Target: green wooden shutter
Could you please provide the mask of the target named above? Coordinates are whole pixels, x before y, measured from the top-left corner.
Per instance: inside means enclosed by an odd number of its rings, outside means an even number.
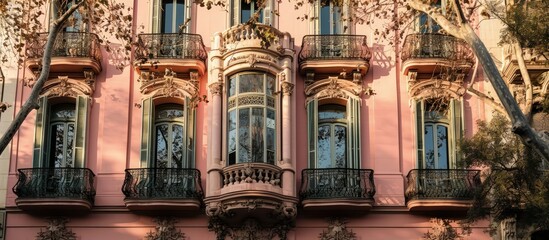
[[[458,154],[458,146],[463,136],[463,130],[464,130],[463,126],[462,107],[462,103],[460,100],[456,99],[452,99],[451,102],[451,112],[453,115],[452,121],[454,135],[452,139],[453,145],[453,152],[452,156],[455,156],[454,165],[449,168],[455,168],[460,159],[460,154]]]
[[[45,132],[47,128],[47,119],[48,105],[48,101],[47,97],[41,97],[38,102],[39,106],[36,116],[35,129],[34,145],[33,154],[33,167],[39,167],[43,166],[46,158],[46,155],[44,139]]]
[[[76,121],[75,147],[74,151],[75,155],[75,163],[74,167],[85,167],[86,147],[88,118],[89,114],[89,104],[90,98],[87,96],[81,95],[76,98]]]
[[[360,157],[361,159],[360,150],[360,99],[350,98],[347,103],[348,125],[347,142],[348,146],[348,159],[347,168],[360,168]]]
[[[160,0],[153,0],[152,7],[152,32],[155,33],[159,33],[161,28],[161,23],[160,19],[161,11],[161,6],[160,8],[161,3]]]
[[[415,110],[416,118],[415,117],[416,125],[415,123],[416,129],[416,135],[417,143],[416,141],[417,149],[417,168],[421,169],[423,168],[424,156],[424,143],[423,138],[425,130],[424,129],[424,117],[423,100],[420,100],[416,102],[415,106]]]
[[[141,150],[141,158],[140,156],[141,163],[141,167],[148,167],[150,163],[151,154],[152,136],[151,138],[152,131],[151,129],[153,124],[152,123],[154,120],[152,99],[148,98],[142,101],[142,127]]]
[[[189,105],[190,101],[191,100],[187,97],[185,101],[185,109],[187,117],[186,122],[185,122],[187,130],[186,131],[186,149],[187,147],[186,167],[193,168],[195,167],[195,140],[195,109],[193,106]]]
[[[317,117],[317,113],[318,103],[316,99],[310,101],[307,105],[308,133],[308,147],[309,163],[309,167],[313,168],[316,167],[316,152],[317,136],[318,126]]]

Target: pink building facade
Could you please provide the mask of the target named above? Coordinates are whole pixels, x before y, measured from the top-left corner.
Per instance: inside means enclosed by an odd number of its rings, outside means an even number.
[[[48,234],[60,234],[81,239],[420,239],[431,227],[430,218],[461,218],[470,206],[473,189],[480,184],[479,170],[458,168],[457,141],[474,133],[477,119],[489,119],[493,107],[465,89],[471,86],[486,92],[490,89],[472,52],[464,43],[454,38],[421,30],[412,31],[394,47],[386,40],[376,40],[371,26],[345,24],[337,11],[349,14],[352,9],[315,3],[294,11],[292,3],[268,1],[256,29],[243,24],[257,7],[254,1],[230,1],[225,8],[206,9],[184,0],[127,1],[126,5],[133,6],[134,26],[143,26],[130,62],[121,70],[116,69],[113,58],[99,44],[95,35],[77,27],[59,34],[49,78],[43,90],[39,109],[29,116],[12,142],[7,184],[6,206],[6,239],[47,239]],[[28,96],[41,52],[41,44],[29,47],[37,52],[19,71],[15,111]],[[489,239],[486,221],[474,225],[470,239]],[[266,46],[258,31],[272,37]],[[313,20],[295,20],[304,14],[314,16]],[[185,28],[176,27],[187,21]]]

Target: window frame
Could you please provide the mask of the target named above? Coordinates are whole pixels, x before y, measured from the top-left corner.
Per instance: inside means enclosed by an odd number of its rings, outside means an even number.
[[[415,127],[417,156],[416,165],[417,169],[455,169],[459,160],[459,154],[457,154],[457,145],[462,137],[464,128],[463,117],[463,108],[462,99],[450,99],[448,102],[447,117],[444,119],[427,119],[425,116],[426,101],[430,99],[420,99],[416,101],[414,112],[415,112]],[[426,140],[425,142],[426,132],[425,130],[427,125],[434,126],[438,126],[445,126],[447,129],[447,135],[446,139],[447,147],[447,159],[446,168],[439,168],[439,159],[435,157],[434,162],[436,168],[427,168],[426,157]],[[436,143],[433,139],[433,146]],[[438,134],[438,130],[433,132]],[[436,134],[432,134],[434,139]],[[437,148],[435,148],[435,153],[437,153]]]
[[[242,2],[247,0],[230,0],[230,8],[231,10],[228,15],[228,20],[229,28],[236,25],[243,24],[247,22],[243,22],[242,15]],[[260,18],[257,23],[260,24],[269,25],[275,27],[275,23],[274,19],[276,15],[272,13],[275,9],[276,5],[274,0],[266,0],[265,6],[260,14]],[[254,14],[255,0],[251,0],[250,3],[251,8],[250,12],[250,16]]]
[[[187,23],[183,29],[180,32],[177,25],[177,17],[173,17],[177,15],[177,7],[173,8],[172,12],[172,27],[171,32],[164,32],[163,29],[164,28],[163,23],[164,10],[162,8],[163,2],[166,0],[153,0],[151,9],[152,13],[151,12],[152,18],[152,33],[159,33],[163,34],[176,33],[191,33],[192,15],[192,2],[189,0],[170,0],[173,4],[177,5],[179,1],[183,1],[184,6],[183,15],[183,20],[182,24]]]
[[[312,3],[311,7],[313,13],[314,21],[311,21],[310,28],[311,34],[320,35],[352,35],[351,30],[352,32],[350,21],[343,21],[342,18],[349,19],[350,13],[349,3],[348,0],[342,1],[342,6],[336,6],[332,1],[324,0],[317,0]],[[323,32],[323,9],[328,8],[329,12],[329,33]],[[329,5],[325,5],[327,1]]]
[[[224,102],[223,107],[226,114],[224,118],[223,131],[223,139],[222,156],[225,162],[224,166],[230,166],[236,164],[252,162],[265,163],[275,165],[280,154],[281,143],[280,130],[280,94],[276,94],[276,90],[278,85],[278,80],[275,74],[263,70],[251,71],[244,71],[228,74],[227,80],[226,95],[223,99]],[[239,157],[240,152],[238,145],[240,130],[239,112],[243,109],[249,110],[249,121],[251,122],[253,115],[252,111],[255,109],[262,109],[262,130],[263,138],[262,149],[263,161],[241,161]],[[241,76],[246,75],[252,75],[257,74],[262,75],[263,79],[263,92],[239,92],[239,81]],[[272,134],[273,138],[271,142],[273,146],[272,152],[273,156],[272,162],[269,161],[267,152],[269,143],[268,139],[269,135],[266,128],[269,111],[272,111],[274,118],[274,123],[268,124],[274,126]],[[231,156],[232,152],[230,147],[231,115],[233,111],[236,119],[234,130],[235,141],[234,162],[232,161]],[[262,96],[264,100],[264,104],[239,104],[239,99],[244,99],[241,97],[253,97],[256,96]],[[268,80],[270,76],[272,79],[272,87],[270,97],[267,92]],[[234,94],[231,94],[231,84],[233,77],[237,83],[234,86],[235,90]],[[272,106],[269,106],[269,98],[272,98]],[[251,137],[247,137],[250,139],[250,147],[253,143]],[[247,129],[252,128],[251,123]]]
[[[319,107],[328,104],[334,104],[346,107],[345,108],[346,120],[346,159],[345,168],[354,169],[360,169],[361,163],[361,148],[360,144],[361,140],[360,120],[361,108],[360,98],[350,97],[346,99],[328,99],[320,100],[316,98],[311,99],[307,104],[308,131],[308,162],[309,168],[320,168],[318,165],[319,158],[318,147],[318,134],[319,128],[322,123],[318,116],[319,114]],[[341,126],[342,121],[334,121],[335,124],[340,124]],[[333,158],[332,160],[333,164],[335,161]]]
[[[183,144],[182,163],[180,168],[194,168],[196,164],[196,109],[190,106],[191,99],[186,96],[184,100],[180,99],[172,99],[161,97],[156,98],[150,97],[142,100],[142,120],[140,166],[143,168],[157,168],[156,149],[157,140],[156,142],[157,131],[156,126],[158,125],[156,120],[157,112],[157,108],[163,109],[162,108],[169,105],[176,106],[178,105],[182,107],[183,113],[183,121],[161,121],[164,122],[183,122]],[[171,165],[166,168],[172,168]]]

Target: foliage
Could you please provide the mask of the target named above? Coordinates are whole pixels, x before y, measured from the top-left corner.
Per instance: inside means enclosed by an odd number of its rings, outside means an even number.
[[[513,41],[518,41],[523,47],[534,48],[542,53],[549,51],[549,16],[547,13],[547,9],[549,9],[549,1],[525,1],[523,0],[515,1],[515,4],[509,4],[506,6],[502,6],[501,2],[492,0],[487,3],[489,11],[504,22],[506,26],[502,31],[501,43],[510,43]]]
[[[509,121],[501,115],[496,115],[489,124],[479,120],[479,131],[470,139],[463,140],[460,146],[463,156],[464,165],[483,169],[482,177],[484,181],[480,189],[475,194],[474,203],[468,214],[468,220],[472,221],[491,216],[492,220],[492,230],[496,228],[496,223],[509,218],[516,218],[517,229],[526,231],[549,228],[549,175],[542,169],[540,156],[524,145],[518,137],[511,132]]]
[[[49,31],[52,23],[59,22],[60,30],[64,28],[70,28],[77,31],[91,32],[99,35],[99,40],[104,46],[107,52],[111,52],[112,57],[118,68],[123,68],[130,59],[131,48],[133,37],[131,8],[126,7],[124,3],[118,3],[113,0],[59,0],[55,1],[33,0],[0,0],[0,28],[4,30],[0,35],[2,42],[0,49],[0,62],[5,63],[16,60],[20,67],[24,62],[27,56],[24,44],[37,41],[40,33]],[[71,6],[78,6],[66,20],[61,21],[63,14],[71,10]],[[112,39],[116,39],[117,43],[113,45]]]
[[[462,231],[458,232],[451,224],[456,221],[448,219],[431,218],[430,221],[431,226],[431,230],[424,234],[423,239],[428,240],[459,240],[464,239],[464,235],[469,235],[471,232],[471,228],[466,225],[462,225]]]

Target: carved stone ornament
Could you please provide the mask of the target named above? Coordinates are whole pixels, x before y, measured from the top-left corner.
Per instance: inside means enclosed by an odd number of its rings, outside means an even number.
[[[52,218],[48,220],[48,224],[46,227],[46,231],[42,231],[42,230],[38,233],[35,239],[38,240],[49,240],[56,239],[71,240],[75,240],[77,239],[75,233],[68,229],[67,229],[65,225],[68,221],[66,218]]]
[[[408,89],[410,96],[415,99],[430,98],[460,98],[465,92],[465,87],[460,83],[447,81],[440,79],[433,79],[418,81],[414,84]]]
[[[310,85],[314,83],[315,73],[313,72],[308,72],[307,71],[306,76],[305,82],[306,86]]]
[[[352,96],[360,96],[364,90],[361,84],[355,84],[354,82],[347,80],[341,80],[336,77],[329,77],[328,79],[320,80],[316,81],[310,85],[305,88],[305,93],[309,98],[324,99],[337,98],[342,99],[346,99]]]
[[[95,73],[92,71],[84,71],[84,80],[87,85],[91,87],[89,88],[95,89]]]
[[[229,58],[229,66],[239,63],[246,63],[250,65],[248,66],[253,68],[256,67],[256,63],[262,62],[268,64],[277,64],[277,62],[276,58],[270,56],[270,55],[261,54],[249,53],[251,54],[234,55]]]
[[[504,240],[515,240],[517,239],[516,228],[516,222],[514,218],[508,218],[500,222],[501,235],[501,239]]]
[[[186,235],[175,227],[176,220],[172,218],[157,218],[153,220],[156,224],[155,230],[150,232],[146,234],[145,240],[182,240],[186,239]]]
[[[283,81],[285,82],[281,82],[281,86],[282,92],[284,96],[291,96],[291,95],[293,92],[294,84],[290,83],[291,82],[287,82]]]
[[[255,219],[248,219],[241,224],[237,226],[229,226],[224,222],[219,219],[211,219],[208,227],[210,231],[214,231],[217,235],[216,240],[224,240],[228,237],[232,240],[258,240],[262,239],[269,240],[277,239],[282,240],[286,240],[288,231],[292,228],[292,221],[280,222],[276,224],[263,224]]]
[[[330,219],[329,222],[328,229],[323,231],[319,236],[319,240],[355,240],[357,239],[356,234],[351,231],[347,230],[346,226],[346,222],[340,219]]]
[[[255,54],[251,54],[249,55],[248,56],[248,57],[246,61],[250,66],[251,67],[255,67],[256,62],[257,62],[256,56]]]
[[[210,93],[215,96],[216,95],[221,95],[223,87],[223,83],[219,82],[217,82],[209,85]]]
[[[511,84],[510,89],[515,99],[519,105],[525,104],[526,100],[526,88],[522,85],[515,84]]]
[[[192,98],[198,94],[198,77],[192,71],[190,74],[190,79],[186,80],[178,78],[176,72],[171,71],[167,67],[163,77],[156,78],[156,74],[153,72],[148,72],[142,71],[140,77],[141,85],[140,90],[143,95],[166,97],[176,97],[181,98],[186,96]]]

